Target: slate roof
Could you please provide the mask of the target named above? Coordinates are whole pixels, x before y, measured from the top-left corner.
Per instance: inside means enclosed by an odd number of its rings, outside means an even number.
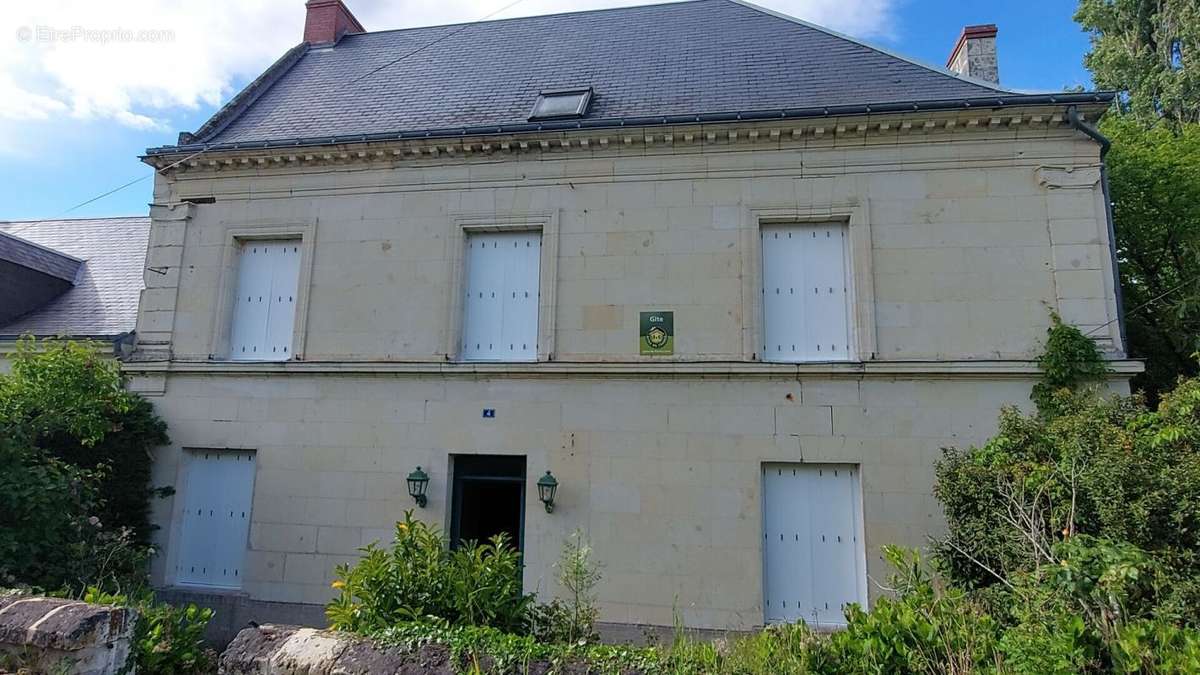
[[[0,230],[0,259],[71,283],[75,281],[82,261],[74,257],[17,236],[11,233]]]
[[[144,286],[144,270],[150,227],[149,217],[113,218],[0,222],[0,231],[83,261],[73,287],[47,304],[5,325],[0,325],[0,337],[31,333],[41,336],[66,335],[100,337],[115,337],[134,330],[140,293]]]
[[[724,114],[734,120],[738,112],[897,105],[911,109],[911,102],[946,102],[1023,96],[934,67],[922,65],[833,32],[735,0],[694,0],[686,2],[346,35],[335,46],[290,52],[199,130],[196,136],[182,135],[180,146],[248,144],[263,142],[451,129],[534,130],[527,117],[540,90],[592,86],[595,95],[583,125],[592,126],[652,117]]]

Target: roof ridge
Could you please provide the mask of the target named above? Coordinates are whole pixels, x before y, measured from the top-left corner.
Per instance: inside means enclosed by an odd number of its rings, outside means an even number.
[[[938,66],[904,55],[900,53],[812,22],[760,6],[746,0],[721,0],[730,3],[739,5],[766,15],[815,30],[831,36],[877,52],[886,56],[898,59],[941,75],[987,88],[998,93],[1011,94],[1046,93],[1042,92],[1025,91],[1002,88],[999,84],[960,74],[943,67]]]
[[[0,237],[5,237],[16,240],[22,243],[81,264],[87,261],[86,260],[51,247],[31,240],[16,234],[0,230]]]

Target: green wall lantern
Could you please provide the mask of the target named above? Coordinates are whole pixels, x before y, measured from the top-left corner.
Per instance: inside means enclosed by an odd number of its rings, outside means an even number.
[[[553,512],[555,494],[557,489],[558,482],[548,469],[545,474],[537,482],[539,497],[544,506],[547,513]]]
[[[419,507],[423,508],[427,505],[426,489],[429,482],[429,476],[417,465],[416,469],[407,476],[408,492],[412,496]]]

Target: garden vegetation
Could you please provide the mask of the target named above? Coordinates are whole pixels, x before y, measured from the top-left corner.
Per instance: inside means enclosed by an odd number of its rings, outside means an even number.
[[[12,586],[26,593],[40,593],[135,607],[139,615],[130,666],[144,673],[206,673],[215,671],[215,655],[201,640],[212,612],[192,606],[174,607],[156,601],[148,585],[147,562],[155,552],[149,544],[151,529],[148,517],[151,500],[171,490],[150,486],[153,448],[168,442],[165,423],[156,416],[149,402],[123,388],[118,362],[104,356],[104,345],[81,342],[26,338],[18,342],[10,374],[0,374],[0,531],[0,586]]]

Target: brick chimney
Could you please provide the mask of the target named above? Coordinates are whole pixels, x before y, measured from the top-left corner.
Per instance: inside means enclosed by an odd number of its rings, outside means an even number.
[[[956,73],[995,84],[999,84],[996,44],[997,27],[993,24],[965,26],[947,62],[947,68]]]
[[[304,41],[312,45],[327,45],[337,42],[346,32],[366,32],[363,27],[341,0],[308,0],[306,4],[306,16],[304,32]]]

